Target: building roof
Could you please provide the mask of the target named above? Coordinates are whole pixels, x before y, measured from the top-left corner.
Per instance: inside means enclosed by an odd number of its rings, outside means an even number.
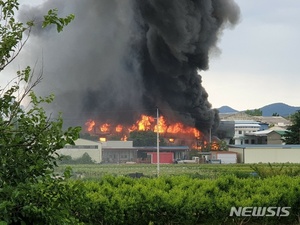
[[[277,130],[275,132],[279,133],[281,135],[287,134],[285,133],[288,131],[284,130]]]
[[[247,121],[252,120],[271,125],[283,126],[288,126],[292,124],[291,121],[288,120],[280,116],[253,116],[249,115],[244,112],[238,112],[236,113],[220,113],[219,115],[221,120],[230,121],[236,121],[243,120],[241,121],[249,120]]]
[[[241,124],[235,124],[235,127],[255,127],[260,128],[260,125],[259,124],[251,123],[245,123]]]
[[[237,154],[237,152],[231,151],[212,151],[209,153],[214,154]]]
[[[275,125],[276,126],[273,126],[268,129],[273,130],[274,130],[278,132],[279,131],[285,131],[287,130],[283,127]]]
[[[258,131],[244,134],[247,136],[266,136],[270,133],[274,131],[272,130],[261,130],[263,131]]]
[[[73,142],[75,142],[75,145],[93,145],[91,144],[95,145],[99,145],[102,144],[98,141],[96,141],[80,138],[79,138]]]
[[[252,115],[251,117],[250,115],[249,115],[244,112],[239,112],[235,113],[220,113],[219,116],[221,120],[232,120],[230,121],[235,120],[255,120]]]
[[[267,129],[269,130],[264,130],[248,133],[246,133],[245,136],[267,136],[269,134],[273,132],[275,132],[281,135],[285,134],[286,130],[279,130]]]
[[[270,125],[284,126],[288,126],[292,124],[291,121],[288,120],[280,116],[255,116],[255,119],[258,121],[269,124]]]
[[[230,148],[237,148],[246,149],[244,148],[251,149],[259,149],[263,148],[268,149],[299,149],[300,151],[300,145],[280,145],[282,144],[275,145],[259,144],[255,145],[253,144],[249,145],[251,144],[247,145],[229,145]]]

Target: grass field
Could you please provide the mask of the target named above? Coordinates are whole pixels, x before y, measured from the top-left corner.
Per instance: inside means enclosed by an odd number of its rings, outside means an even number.
[[[215,178],[221,175],[230,174],[234,174],[240,177],[246,177],[253,176],[253,172],[256,172],[252,169],[250,164],[160,164],[160,176],[179,175],[188,175],[201,178]],[[74,178],[95,179],[100,178],[105,175],[125,175],[137,173],[147,176],[153,177],[157,175],[157,165],[153,164],[76,164],[72,165],[60,165],[56,170],[57,173],[63,173],[66,167],[70,166],[72,168],[73,176]],[[299,165],[295,164],[285,164],[283,167],[291,169],[295,168],[299,168]],[[281,168],[283,164],[274,164],[272,169]],[[270,166],[267,164],[259,164],[260,167],[264,167],[268,168]]]

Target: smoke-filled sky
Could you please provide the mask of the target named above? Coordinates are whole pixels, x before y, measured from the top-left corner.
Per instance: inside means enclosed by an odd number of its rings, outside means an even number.
[[[270,103],[281,102],[296,106],[300,106],[299,97],[300,92],[299,90],[300,78],[299,74],[300,68],[298,61],[300,49],[299,41],[300,37],[299,25],[300,17],[300,1],[288,0],[284,1],[280,0],[235,0],[241,9],[241,16],[240,23],[232,30],[226,29],[218,44],[219,48],[222,52],[219,56],[213,55],[210,59],[209,70],[201,73],[202,75],[203,84],[209,95],[208,99],[212,106],[217,108],[223,105],[228,105],[238,110],[258,108]],[[23,2],[32,3],[33,1],[29,0],[23,0]],[[33,2],[40,3],[37,0]]]
[[[97,111],[99,104],[108,109],[122,108],[125,118],[133,113],[125,110],[141,102],[148,102],[150,106],[164,107],[168,111],[179,112],[183,120],[204,121],[211,123],[216,119],[212,108],[227,105],[239,110],[255,108],[274,102],[283,102],[293,105],[298,105],[299,63],[295,63],[299,52],[299,38],[298,27],[300,2],[291,0],[284,1],[278,0],[235,0],[241,9],[241,19],[234,29],[218,29],[219,39],[214,39],[215,29],[208,19],[204,22],[209,25],[210,36],[207,38],[201,34],[201,46],[197,36],[191,33],[201,30],[198,23],[193,23],[197,11],[188,11],[190,5],[180,5],[190,1],[143,1],[152,3],[159,2],[164,4],[133,6],[132,1],[90,1],[93,6],[76,1],[48,1],[53,2],[63,2],[58,5],[48,4],[34,10],[24,9],[23,19],[37,17],[43,13],[41,8],[59,7],[64,13],[76,13],[76,20],[60,34],[56,35],[48,31],[38,32],[32,36],[26,52],[21,56],[35,62],[42,54],[44,63],[44,71],[51,79],[44,78],[42,90],[47,93],[53,92],[57,94],[64,90],[64,96],[71,100],[62,104],[75,115],[68,118],[78,118],[78,100],[83,96],[81,90],[88,90],[84,101],[79,101],[82,107],[90,107],[89,112]],[[225,20],[224,27],[229,28],[238,21],[238,11],[236,7],[226,7],[226,1],[213,1],[223,3],[223,15],[216,18]],[[200,71],[202,78],[202,86],[194,86],[201,77],[195,75],[195,68],[208,69],[206,72]],[[177,9],[184,10],[188,16],[184,19],[174,15],[181,14]],[[107,93],[119,100],[113,103],[106,97]],[[185,97],[194,101],[186,102],[179,93],[185,90]],[[160,95],[168,99],[168,104],[158,101]],[[168,6],[169,2],[177,2],[179,5],[174,4],[173,8]],[[203,52],[208,52],[210,57],[209,62]],[[59,76],[67,70],[69,76]],[[153,42],[145,42],[145,36],[149,40]],[[164,16],[165,20],[155,19]],[[148,93],[140,96],[135,93]],[[39,56],[32,57],[33,52]],[[190,25],[184,26],[182,21]],[[22,1],[32,4],[29,0]],[[111,115],[114,111],[107,110]],[[105,81],[106,85],[99,85]],[[188,113],[182,116],[183,111]],[[101,71],[101,77],[97,76]]]
[[[212,0],[208,1],[194,0],[100,0],[91,0],[87,1],[75,0],[70,1],[48,0],[37,6],[24,6],[20,12],[21,22],[33,19],[38,23],[49,8],[57,8],[61,14],[66,15],[73,12],[77,18],[58,36],[52,28],[40,29],[38,25],[32,30],[30,42],[23,51],[24,62],[30,63],[39,58],[37,69],[42,60],[44,73],[44,80],[37,90],[39,94],[55,93],[56,99],[53,109],[62,111],[66,121],[74,125],[82,120],[93,119],[110,120],[120,124],[136,122],[136,117],[143,113],[155,115],[155,108],[158,107],[161,113],[171,122],[180,122],[206,132],[218,126],[219,119],[217,111],[213,109],[208,99],[208,94],[202,84],[202,79],[198,72],[209,69],[209,58],[211,53],[219,51],[217,45],[224,29],[235,26],[239,20],[240,11],[238,5],[232,0]]]

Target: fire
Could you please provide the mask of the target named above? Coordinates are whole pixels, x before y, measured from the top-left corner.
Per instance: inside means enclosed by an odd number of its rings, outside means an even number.
[[[169,138],[169,142],[173,143],[175,140],[174,138]]]
[[[93,132],[101,136],[101,141],[107,140],[102,136],[112,135],[120,138],[118,140],[127,141],[130,132],[135,131],[148,131],[159,132],[163,136],[169,140],[169,143],[176,143],[176,138],[187,139],[195,141],[199,140],[201,137],[201,133],[196,128],[187,126],[179,122],[173,123],[169,123],[162,115],[157,119],[153,117],[145,115],[141,115],[137,121],[131,125],[127,126],[119,124],[108,123],[108,122],[101,123],[90,119],[85,123],[86,129],[89,133]]]
[[[103,132],[108,132],[110,127],[110,124],[106,123],[100,126],[100,130]]]
[[[99,140],[101,142],[106,142],[106,138],[104,137],[100,137]]]
[[[124,132],[129,133],[133,131],[147,131],[151,130],[155,132],[173,134],[179,134],[177,133],[186,134],[190,134],[194,136],[195,137],[199,137],[200,133],[196,128],[190,127],[178,122],[173,124],[168,124],[165,118],[162,116],[159,117],[158,126],[157,123],[156,118],[149,116],[145,115],[141,115],[141,118],[135,123],[130,126],[126,128],[120,124],[114,126],[111,124],[107,123],[103,123],[99,125],[99,129],[95,132],[101,132],[105,133],[110,132],[114,132],[120,133]],[[96,122],[95,121],[90,119],[85,123],[87,132],[91,132],[93,131],[96,124]]]
[[[138,130],[141,131],[146,131],[151,129],[151,126],[155,120],[154,118],[149,116],[144,115],[140,116],[142,117],[141,120],[136,122],[138,126]]]
[[[122,132],[123,129],[122,124],[121,126],[120,124],[116,126],[115,131],[119,133]]]
[[[87,127],[87,131],[91,132],[93,129],[96,123],[94,123],[96,122],[92,120],[88,120],[85,124]]]
[[[155,126],[154,128],[154,132],[164,133],[168,130],[167,129],[166,121],[163,116],[160,116],[158,120],[158,129],[157,126],[157,121]]]

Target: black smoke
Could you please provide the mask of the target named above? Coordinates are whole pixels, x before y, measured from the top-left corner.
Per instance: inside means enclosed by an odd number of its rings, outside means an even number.
[[[31,41],[27,49],[29,58],[35,60],[43,58],[44,81],[37,92],[49,94],[53,92],[57,97],[52,109],[56,111],[62,111],[66,122],[71,125],[80,125],[89,118],[105,120],[109,119],[119,123],[132,123],[140,113],[155,115],[156,107],[168,120],[182,122],[205,132],[218,126],[219,119],[217,110],[213,109],[208,101],[208,95],[203,87],[199,71],[208,69],[210,52],[215,49],[220,36],[224,28],[236,24],[239,18],[239,8],[233,0],[86,0],[69,0],[65,1],[50,0],[37,7],[23,7],[21,16],[22,20],[34,19],[38,22],[42,20],[42,16],[50,8],[57,8],[62,16],[73,12],[77,18],[62,33],[57,35],[52,28],[42,29],[37,28],[32,31]]]

